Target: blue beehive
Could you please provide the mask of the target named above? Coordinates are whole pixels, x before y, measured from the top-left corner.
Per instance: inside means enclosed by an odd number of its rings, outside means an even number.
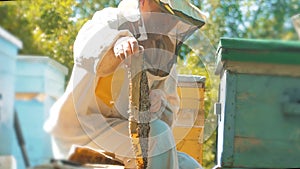
[[[14,87],[15,75],[14,77],[15,71],[15,64],[18,50],[22,48],[22,42],[9,33],[5,30],[0,27],[0,156],[7,155],[12,155],[12,145],[11,141],[14,133],[13,128],[13,114],[14,96],[15,92]]]
[[[48,57],[40,56],[19,56],[17,60],[16,76],[15,91],[16,89],[15,102],[15,108],[19,118],[20,125],[24,138],[29,161],[31,166],[49,162],[49,161],[52,156],[50,136],[43,131],[43,125],[49,114],[49,109],[56,100],[59,97],[63,94],[65,85],[65,77],[67,73],[67,68]],[[14,151],[18,164],[18,168],[24,168],[23,158],[17,145]]]

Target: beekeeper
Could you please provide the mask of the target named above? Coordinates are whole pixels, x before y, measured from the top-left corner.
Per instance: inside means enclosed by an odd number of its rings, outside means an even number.
[[[141,54],[145,56],[145,67],[149,83],[150,92],[151,114],[148,161],[147,168],[161,168],[166,169],[187,168],[202,168],[192,157],[178,151],[177,153],[171,128],[179,107],[179,98],[176,90],[177,76],[175,68],[177,52],[180,46],[188,36],[204,24],[204,18],[201,11],[185,0],[122,0],[117,8],[106,8],[95,13],[92,19],[85,23],[79,32],[74,44],[74,65],[71,78],[64,94],[51,108],[50,115],[44,126],[45,130],[51,134],[54,157],[59,159],[67,158],[72,145],[85,146],[114,153],[117,159],[122,160],[126,168],[135,168],[135,155],[133,151],[128,127],[129,87],[128,70],[130,66],[130,60]]]

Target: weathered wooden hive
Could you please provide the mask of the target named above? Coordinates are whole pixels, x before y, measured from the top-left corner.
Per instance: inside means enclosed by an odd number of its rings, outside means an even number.
[[[15,87],[15,110],[18,117],[23,137],[24,137],[26,150],[28,155],[28,159],[31,166],[35,166],[39,164],[47,163],[52,157],[51,140],[50,135],[43,130],[44,121],[48,118],[50,108],[55,101],[63,94],[65,86],[65,77],[68,71],[66,67],[62,65],[50,58],[45,56],[41,56],[19,55],[16,62],[16,71],[14,87]],[[19,144],[18,146],[15,138],[14,141],[15,143],[13,151],[18,163],[18,168],[25,168],[22,155],[20,152]]]
[[[188,75],[179,75],[178,80],[177,90],[180,98],[180,108],[173,130],[174,137],[177,145],[177,150],[184,152],[190,155],[194,158],[202,165],[203,154],[202,156],[203,141],[204,121],[205,117],[204,108],[204,100],[205,84],[206,78],[202,76]]]
[[[217,159],[219,167],[224,168],[299,168],[300,164],[299,160],[300,154],[300,80],[300,42],[292,41],[238,39],[222,38],[217,52],[218,64],[217,72],[221,78],[219,96],[219,103],[215,105],[216,111],[219,117],[218,124],[218,145]]]
[[[14,134],[13,122],[14,116],[14,100],[15,88],[14,90],[16,60],[18,52],[18,50],[22,48],[22,42],[14,36],[2,28],[0,26],[0,167],[5,168],[11,167],[15,166],[15,161],[12,155],[12,151],[13,147],[12,141]]]

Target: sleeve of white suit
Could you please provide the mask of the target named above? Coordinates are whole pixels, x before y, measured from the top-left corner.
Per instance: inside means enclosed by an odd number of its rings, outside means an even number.
[[[117,29],[120,22],[118,19],[118,9],[112,8],[107,8],[101,11],[96,12],[92,19],[85,23],[77,35],[74,45],[74,65],[71,77],[66,90],[62,97],[57,100],[55,104],[51,107],[49,117],[44,125],[44,129],[54,137],[60,139],[64,144],[67,150],[71,145],[71,143],[83,144],[87,142],[88,140],[87,132],[94,133],[99,125],[103,125],[100,118],[101,118],[97,104],[95,101],[95,84],[100,76],[106,76],[97,74],[97,68],[103,57],[114,44],[116,40],[123,36],[132,36],[130,32],[126,30],[121,31]],[[60,154],[66,154],[66,151]]]
[[[75,65],[83,68],[90,72],[97,74],[97,69],[102,59],[113,46],[116,41],[121,37],[128,36],[133,36],[128,30],[118,30],[119,25],[123,22],[123,19],[118,17],[119,10],[116,8],[106,8],[100,11],[99,11],[94,14],[93,18],[86,23],[84,25],[79,32],[76,38],[73,51],[74,53],[74,61]],[[100,76],[106,76],[104,75],[100,74]]]

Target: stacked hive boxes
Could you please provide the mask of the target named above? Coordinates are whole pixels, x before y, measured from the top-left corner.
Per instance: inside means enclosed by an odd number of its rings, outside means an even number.
[[[220,110],[217,110],[219,118],[218,133],[218,151],[217,156],[218,166],[224,168],[299,168],[300,144],[300,65],[300,42],[295,41],[263,40],[238,39],[222,38],[217,52],[218,56],[219,64],[217,72],[221,77],[219,100]]]
[[[204,125],[204,97],[205,81],[205,77],[199,76],[184,75],[180,75],[178,79],[178,88],[177,88],[180,99],[180,108],[173,131],[175,140],[177,145],[177,149],[190,155],[195,158],[198,162],[202,163],[202,144]]]
[[[0,147],[0,156],[6,155],[10,155],[12,150],[12,143],[11,141],[14,133],[13,129],[14,105],[14,96],[15,88],[14,90],[15,74],[15,67],[18,50],[22,47],[22,42],[9,33],[5,30],[0,27],[0,134],[0,138],[1,142]]]
[[[67,68],[48,57],[42,56],[19,56],[17,60],[16,76],[15,91],[15,109],[18,116],[20,125],[26,145],[25,145],[31,167],[39,164],[48,163],[52,156],[51,142],[50,137],[43,129],[43,125],[49,114],[49,110],[53,103],[63,94],[65,85],[65,77],[67,73]],[[23,168],[24,165],[21,154],[19,152],[19,147],[15,145],[14,154],[18,162],[19,168]]]

